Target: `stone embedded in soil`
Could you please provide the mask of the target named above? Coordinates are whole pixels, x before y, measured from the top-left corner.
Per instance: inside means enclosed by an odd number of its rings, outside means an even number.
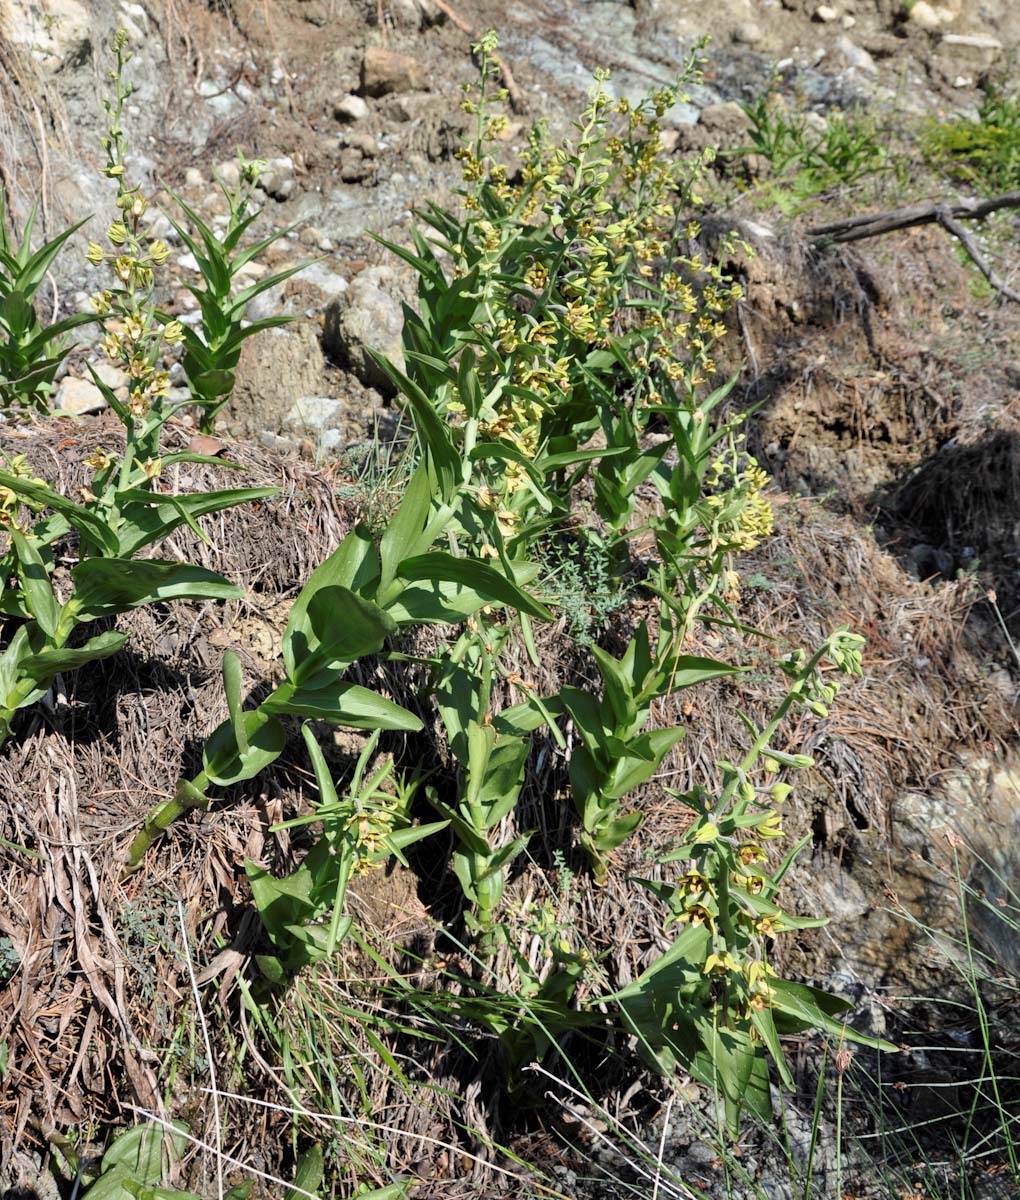
[[[215,173],[226,186],[232,188],[236,188],[240,182],[240,168],[238,162],[234,160],[225,160],[217,165],[215,169]]]
[[[284,426],[289,429],[320,434],[327,430],[336,429],[342,425],[345,407],[342,401],[334,397],[316,396],[307,396],[296,400],[284,418]]]
[[[127,373],[110,362],[105,360],[93,365],[94,372],[104,384],[116,393],[127,390],[129,383],[129,377]]]
[[[343,123],[353,123],[368,119],[371,110],[363,98],[353,94],[348,94],[338,101],[334,108],[334,115],[337,120]]]
[[[87,56],[92,19],[87,5],[74,0],[51,0],[44,6],[28,0],[8,0],[0,5],[0,14],[3,36],[18,48],[28,50],[34,58],[50,69],[56,70]]]
[[[945,34],[936,49],[936,54],[940,63],[957,70],[961,67],[979,72],[992,66],[1003,54],[1003,45],[999,39],[987,34],[973,34],[969,35]]]
[[[297,396],[320,395],[326,390],[323,357],[314,326],[306,322],[296,322],[282,328],[263,331],[244,342],[236,374],[235,390],[229,404],[229,422],[248,432],[282,425]]]
[[[362,61],[360,90],[363,96],[378,97],[397,92],[422,91],[427,90],[429,82],[426,70],[417,60],[407,55],[379,47],[367,47]]]
[[[67,375],[59,384],[55,397],[55,408],[63,412],[74,415],[82,415],[101,412],[107,407],[107,402],[99,388],[90,380]]]
[[[732,101],[709,105],[700,111],[698,124],[708,132],[721,138],[741,136],[752,128],[752,121],[740,105]]]
[[[836,21],[839,17],[839,12],[832,6],[823,4],[818,6],[814,11],[813,15],[813,19],[822,23],[830,23]]]
[[[346,296],[335,300],[326,308],[323,338],[323,348],[328,356],[350,370],[363,382],[388,394],[393,392],[392,384],[373,359],[371,351],[384,355],[403,369],[402,339],[403,317],[401,306],[391,293],[396,281],[394,273],[390,267],[369,267],[359,273],[352,282]]]
[[[735,26],[732,32],[732,40],[738,44],[755,45],[761,42],[764,38],[764,34],[760,25],[753,21],[744,21]]]
[[[877,74],[877,65],[868,51],[859,46],[843,34],[836,40],[836,49],[846,63],[848,68],[855,69],[870,75]]]
[[[918,0],[909,11],[908,18],[909,23],[921,29],[929,31],[938,29],[942,22],[940,12],[925,0]]]
[[[278,201],[289,199],[297,187],[293,159],[288,156],[279,156],[268,160],[264,169],[259,177],[259,185],[267,195]]]

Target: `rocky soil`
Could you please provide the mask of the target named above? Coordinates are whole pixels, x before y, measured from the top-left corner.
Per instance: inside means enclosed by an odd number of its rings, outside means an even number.
[[[495,27],[516,87],[505,148],[512,159],[536,118],[565,133],[595,67],[608,66],[619,95],[636,96],[669,79],[700,36],[711,35],[704,78],[666,117],[666,143],[676,152],[745,144],[749,125],[741,107],[771,85],[818,121],[836,109],[861,108],[892,129],[947,112],[973,110],[979,82],[1013,64],[1020,41],[1020,6],[1011,0],[719,0],[709,7],[678,0],[533,0],[511,3],[423,0],[143,0],[0,0],[0,183],[19,223],[40,197],[47,235],[87,212],[108,220],[111,194],[99,171],[106,44],[117,27],[128,29],[136,91],[127,115],[134,173],[160,202],[149,209],[153,230],[173,247],[170,307],[185,321],[196,319],[187,286],[197,267],[160,211],[177,192],[216,225],[226,213],[214,176],[230,180],[235,150],[265,159],[260,228],[288,230],[250,276],[303,260],[307,269],[251,304],[250,319],[285,310],[301,320],[249,341],[219,436],[253,440],[261,453],[329,468],[341,453],[397,428],[393,399],[369,352],[399,357],[401,304],[414,298],[406,269],[370,236],[406,241],[416,205],[453,198],[460,174],[452,155],[463,133],[460,86],[477,78],[466,31]],[[788,601],[815,588],[820,612],[840,613],[880,645],[871,692],[848,724],[871,748],[817,781],[810,823],[815,846],[791,877],[806,909],[834,916],[825,939],[805,939],[793,956],[801,974],[853,998],[873,1030],[903,1033],[896,998],[944,986],[900,909],[949,936],[959,917],[945,874],[947,836],[968,844],[962,870],[990,892],[1020,883],[1020,773],[1016,753],[1017,662],[981,595],[992,586],[1011,628],[1020,617],[1020,425],[1020,319],[1011,308],[975,296],[974,277],[940,230],[910,230],[848,253],[812,251],[803,227],[864,205],[889,207],[953,189],[909,165],[920,195],[888,182],[867,193],[836,192],[797,220],[761,206],[755,162],[719,171],[717,219],[740,228],[757,253],[741,265],[749,293],[728,351],[745,399],[761,403],[752,435],[784,495],[791,535],[768,563]],[[103,398],[88,380],[86,364],[102,367],[86,326],[57,390],[58,407],[86,422],[102,420]],[[691,1121],[674,1115],[665,1155],[681,1175],[715,1194],[722,1186]],[[76,311],[99,284],[78,238],[51,278],[53,310]],[[975,932],[1008,971],[1020,971],[1016,944],[984,909]],[[764,1195],[784,1197],[778,1150],[751,1148]],[[918,1049],[902,1077],[937,1085],[946,1063]],[[975,572],[980,587],[959,582],[959,571]],[[922,1120],[934,1090],[912,1112]]]

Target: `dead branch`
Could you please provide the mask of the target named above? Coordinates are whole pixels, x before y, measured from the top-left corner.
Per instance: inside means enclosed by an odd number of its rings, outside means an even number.
[[[511,108],[516,114],[522,114],[528,112],[528,105],[526,99],[517,84],[505,60],[498,56],[494,56],[493,60],[499,69],[503,83],[509,97]],[[436,5],[458,29],[471,38],[477,37],[475,31],[452,7],[446,0],[435,0]]]
[[[806,233],[818,246],[849,242],[878,236],[897,230],[929,224],[939,224],[960,241],[973,261],[992,287],[1007,299],[1020,303],[1020,293],[1009,287],[992,269],[986,261],[973,235],[960,222],[980,219],[998,210],[1020,208],[1020,190],[979,201],[961,201],[956,204],[936,203],[906,207],[874,214],[867,214],[809,228]]]
[[[978,245],[971,233],[952,215],[948,208],[943,208],[938,215],[939,221],[946,230],[960,241],[974,263],[985,277],[990,286],[1006,298],[1020,304],[1020,293],[1008,286],[1002,279],[997,276],[986,262]]]
[[[815,242],[823,244],[849,242],[877,236],[900,229],[934,223],[943,223],[942,214],[946,212],[957,221],[979,219],[997,210],[1007,208],[1020,208],[1020,191],[1016,191],[981,201],[963,201],[951,206],[938,203],[918,205],[845,219],[808,229],[807,233]]]

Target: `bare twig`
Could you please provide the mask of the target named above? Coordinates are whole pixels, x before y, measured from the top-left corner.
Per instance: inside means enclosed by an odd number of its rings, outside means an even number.
[[[991,287],[1013,302],[1020,303],[1020,293],[1011,288],[1000,278],[995,273],[985,260],[975,238],[951,213],[946,206],[940,211],[938,219],[945,229],[959,240],[976,266],[985,277]]]
[[[823,244],[861,240],[905,228],[935,223],[944,223],[941,215],[947,211],[950,217],[960,220],[979,219],[1001,209],[1020,208],[1020,190],[981,201],[963,201],[951,206],[938,203],[919,205],[849,218],[808,229],[807,234],[816,242]]]
[[[897,230],[929,224],[939,224],[960,242],[992,288],[1005,298],[1020,304],[1020,293],[1009,287],[1003,279],[996,275],[985,259],[973,235],[962,225],[960,221],[980,219],[998,210],[1020,208],[1020,190],[980,201],[963,201],[953,205],[942,203],[919,205],[849,218],[808,229],[807,234],[820,246],[866,239]]]
[[[497,66],[501,74],[502,80],[508,94],[511,107],[515,113],[522,114],[528,111],[527,101],[517,84],[505,60],[498,56],[493,56],[492,60]],[[471,38],[477,37],[475,31],[452,7],[446,0],[435,0],[436,5],[449,19],[460,30]]]

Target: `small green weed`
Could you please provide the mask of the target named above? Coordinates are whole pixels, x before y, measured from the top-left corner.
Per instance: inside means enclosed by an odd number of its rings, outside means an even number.
[[[4,935],[0,937],[0,987],[6,986],[13,978],[20,966],[20,958],[10,938]]]
[[[988,86],[984,91],[976,117],[955,116],[945,120],[932,120],[923,131],[921,142],[922,153],[930,166],[953,179],[971,186],[983,194],[1006,192],[1020,187],[1020,90],[1002,83]]]
[[[627,604],[631,591],[614,573],[611,552],[594,537],[579,539],[562,536],[548,540],[542,547],[546,596],[565,620],[571,640],[579,646],[586,648],[592,646],[607,627],[610,617]]]
[[[822,130],[813,129],[803,114],[792,110],[770,89],[742,108],[752,122],[751,143],[732,152],[734,156],[754,153],[767,158],[776,181],[782,181],[782,188],[769,189],[769,195],[786,211],[794,210],[813,197],[839,187],[850,187],[889,168],[888,155],[873,117],[853,111],[830,113]]]
[[[13,242],[7,233],[4,200],[0,194],[0,412],[8,413],[20,407],[46,411],[54,375],[69,351],[66,336],[75,327],[97,320],[92,314],[74,314],[45,327],[37,316],[35,297],[54,259],[74,232],[84,224],[87,218],[68,228],[33,252],[31,241],[38,206],[34,206],[25,225],[19,245]]]
[[[205,433],[212,433],[217,415],[234,389],[235,374],[244,341],[262,331],[291,322],[295,318],[280,314],[244,323],[245,308],[251,300],[300,271],[305,264],[297,264],[266,275],[238,291],[234,281],[248,264],[291,230],[278,230],[241,250],[241,240],[262,211],[249,206],[263,163],[259,160],[248,162],[240,155],[238,184],[232,188],[216,177],[228,207],[228,221],[221,237],[179,196],[173,198],[190,222],[194,235],[171,218],[171,223],[194,257],[203,278],[204,288],[188,287],[200,305],[201,323],[197,328],[180,327],[184,348],[183,366],[194,403],[198,406],[200,427]],[[167,325],[177,324],[166,317],[159,317]]]

